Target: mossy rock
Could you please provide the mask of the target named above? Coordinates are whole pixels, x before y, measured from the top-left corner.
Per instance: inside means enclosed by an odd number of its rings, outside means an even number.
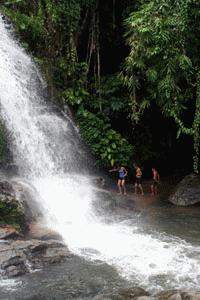
[[[17,229],[17,230],[21,231],[25,230],[27,226],[26,224],[25,211],[23,205],[16,197],[12,188],[11,184],[6,181],[2,182],[0,182],[0,226],[10,225]]]

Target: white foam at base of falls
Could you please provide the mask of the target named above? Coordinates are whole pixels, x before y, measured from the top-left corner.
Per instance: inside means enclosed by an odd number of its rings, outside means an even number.
[[[101,223],[92,210],[92,203],[95,202],[95,195],[87,178],[77,175],[73,176],[45,178],[34,181],[34,185],[41,196],[44,207],[48,207],[48,223],[61,234],[69,247],[73,252],[90,260],[99,262],[99,260],[106,262],[111,265],[116,267],[120,274],[127,279],[138,283],[138,285],[154,290],[159,290],[166,286],[169,288],[195,288],[200,279],[200,268],[198,264],[198,259],[191,258],[192,251],[200,251],[200,247],[195,247],[178,238],[157,233],[151,235],[139,232],[138,227],[129,225],[125,222],[121,223]]]

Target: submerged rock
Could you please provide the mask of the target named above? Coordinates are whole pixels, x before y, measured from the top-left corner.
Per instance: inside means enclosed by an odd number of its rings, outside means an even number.
[[[189,174],[191,175],[186,176],[177,186],[175,190],[171,196],[169,197],[169,201],[174,204],[180,206],[188,206],[193,205],[197,203],[200,203],[200,176],[193,174]]]
[[[180,295],[182,295],[182,300],[200,300],[200,291],[189,291],[191,292],[187,291],[189,292],[184,292]]]
[[[180,300],[182,299],[181,295],[181,291],[179,290],[166,290],[168,291],[163,291],[157,294],[156,295],[156,299],[161,300]]]
[[[143,289],[139,287],[131,287],[133,288],[121,289],[116,292],[114,292],[110,294],[104,295],[99,295],[94,298],[96,300],[127,300],[138,299],[144,297],[146,298],[142,300],[150,300],[148,296],[150,294]]]
[[[200,291],[189,291],[185,292],[180,290],[168,290],[160,292],[155,295],[151,296],[146,291],[141,288],[137,287],[121,290],[119,290],[114,293],[110,294],[99,295],[93,298],[93,300],[200,300]]]

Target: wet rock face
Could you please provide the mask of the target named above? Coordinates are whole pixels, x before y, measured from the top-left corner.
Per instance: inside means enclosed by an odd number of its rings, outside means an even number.
[[[189,174],[191,175],[186,176],[177,186],[175,190],[171,196],[169,197],[169,201],[174,204],[180,206],[188,206],[193,205],[197,203],[200,203],[200,176],[193,174]]]
[[[161,300],[182,300],[181,291],[177,290],[167,290],[169,291],[164,291],[159,293],[156,295],[156,299]]]
[[[6,195],[14,197],[15,195],[15,193],[13,187],[11,183],[7,181],[0,181],[0,194],[5,195]]]
[[[15,239],[16,239],[20,236],[18,231],[14,228],[11,226],[6,226],[4,227],[0,227],[0,240]]]
[[[7,29],[8,29],[8,30],[12,28],[12,24],[10,20],[6,15],[2,15],[1,17],[5,24]]]
[[[106,183],[104,178],[102,177],[93,177],[89,180],[91,180],[93,184],[100,188],[105,188],[106,187]]]
[[[14,189],[11,183],[7,181],[0,181],[0,224],[3,225],[8,225],[8,224],[12,225],[20,230],[24,230],[26,227],[25,209],[22,202],[19,201],[16,197]]]
[[[26,185],[21,182],[4,180],[0,180],[0,226],[10,225],[16,228],[20,231],[23,231],[27,229],[27,224],[31,222],[36,220],[42,214],[39,210],[38,206],[33,196],[34,192],[26,183]],[[0,234],[1,237],[1,231]]]
[[[57,232],[51,229],[50,229],[43,224],[36,223],[32,223],[30,224],[29,225],[29,230],[26,234],[26,239],[34,239],[44,241],[53,240],[58,241],[62,241],[63,239],[61,235]]]
[[[119,290],[117,295],[112,295],[112,299],[115,300],[130,300],[137,297],[144,296],[149,296],[149,292],[148,294],[144,289],[138,287],[134,287],[132,288]]]
[[[22,275],[30,272],[36,269],[39,269],[46,265],[58,263],[72,256],[67,247],[61,242],[53,240],[43,241],[33,239],[35,240],[24,240],[8,241],[0,244],[0,272],[1,276],[10,278]]]

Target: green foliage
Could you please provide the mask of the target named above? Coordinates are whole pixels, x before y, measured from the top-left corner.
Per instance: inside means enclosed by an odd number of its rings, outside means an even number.
[[[84,102],[84,101],[89,94],[85,89],[80,87],[81,88],[72,89],[74,88],[69,88],[64,91],[63,90],[63,95],[67,102],[69,104],[73,106],[77,105],[78,106]]]
[[[59,3],[55,0],[51,0],[53,1],[46,1],[46,4],[47,12],[53,23],[57,25],[64,25],[61,23],[65,22],[65,27],[67,26],[70,30],[69,34],[75,30],[77,30],[78,24],[79,24],[80,16],[81,5],[80,1],[72,0],[68,1],[64,0],[60,0]]]
[[[0,201],[0,226],[5,225],[11,225],[16,228],[16,229],[21,230],[25,229],[26,224],[24,212],[19,208],[19,203],[17,203],[14,199],[10,202]]]
[[[130,95],[130,106],[132,110],[132,120],[137,123],[146,108],[147,108],[154,102],[159,106],[164,115],[173,118],[178,127],[177,138],[182,133],[193,136],[195,152],[194,161],[194,169],[195,173],[199,169],[197,156],[199,155],[199,121],[196,120],[199,108],[198,101],[195,101],[196,87],[196,73],[200,66],[200,58],[197,53],[200,46],[200,41],[194,37],[200,33],[200,15],[199,13],[200,5],[199,1],[184,0],[176,1],[168,0],[152,1],[143,1],[141,5],[137,11],[132,13],[125,21],[126,27],[126,36],[130,51],[128,56],[125,62],[124,69],[121,75]],[[188,126],[185,125],[184,116],[187,110],[191,110],[191,106],[195,112],[193,116],[195,121]]]
[[[68,83],[68,86],[70,86],[63,91],[62,94],[64,101],[73,106],[77,107],[84,102],[85,102],[89,95],[89,93],[86,88],[87,78],[87,73],[88,69],[86,63],[75,63],[73,69],[73,75],[71,79]],[[68,66],[63,62],[60,63],[60,67],[65,73],[65,71],[69,71]]]
[[[126,92],[124,88],[122,80],[117,75],[113,75],[111,76],[105,76],[101,78],[100,89],[96,89],[95,84],[95,83],[91,84],[90,88],[91,92],[91,96],[92,97],[88,98],[87,107],[94,112],[102,111],[104,114],[110,117],[118,115],[120,113],[129,111],[128,110],[128,95],[126,95]]]
[[[11,1],[6,1],[5,4],[6,5],[21,4],[20,3],[24,4],[26,2],[23,0],[9,0]]]
[[[5,8],[3,10],[4,14],[5,13],[10,17],[16,26],[17,30],[22,36],[26,44],[26,48],[33,49],[38,46],[39,47],[40,43],[44,43],[45,30],[44,29],[44,21],[41,17],[40,15],[36,16],[31,15],[29,16],[26,14],[22,13],[17,10],[12,10]]]
[[[128,143],[128,141],[115,131],[112,129],[110,124],[108,120],[102,119],[102,115],[100,113],[98,116],[84,109],[79,109],[77,116],[80,126],[80,131],[87,144],[89,145],[93,153],[97,159],[99,164],[103,165],[104,167],[108,167],[113,166],[118,163],[125,165],[130,165],[132,160],[133,155],[134,147]]]
[[[195,173],[199,173],[199,160],[200,142],[200,70],[197,75],[197,88],[196,105],[196,109],[193,124],[192,130],[193,128],[194,144],[194,151],[193,164],[193,168]]]
[[[150,1],[141,6],[140,10],[134,13],[126,20],[127,32],[127,41],[130,47],[130,53],[126,60],[125,69],[125,74],[123,78],[130,91],[132,90],[132,101],[134,101],[132,118],[138,121],[139,115],[143,112],[146,107],[143,102],[155,100],[166,115],[169,109],[177,110],[187,100],[184,96],[185,91],[181,90],[183,81],[187,84],[190,80],[192,69],[192,64],[191,59],[187,56],[185,46],[185,38],[187,30],[185,15],[185,3],[189,4],[189,1],[181,1],[173,3],[171,0],[163,0],[161,1]],[[180,105],[175,105],[176,99],[178,99]],[[140,90],[140,96],[138,96],[137,90]]]

